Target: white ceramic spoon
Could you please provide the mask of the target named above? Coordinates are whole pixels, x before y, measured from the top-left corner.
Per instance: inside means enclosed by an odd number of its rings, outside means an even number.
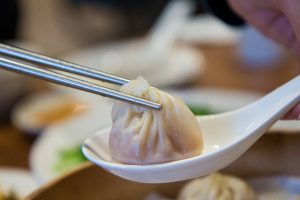
[[[300,101],[300,75],[292,80],[255,102],[242,108],[226,113],[201,117],[197,117],[203,133],[204,143],[204,150],[201,155],[190,158],[172,162],[160,164],[146,165],[128,165],[119,163],[111,159],[108,143],[110,128],[98,132],[87,139],[83,145],[83,153],[87,158],[99,166],[118,176],[134,181],[146,183],[158,183],[171,182],[194,178],[214,172],[223,168],[231,163],[241,155],[263,135],[269,127],[278,120],[298,102]]]

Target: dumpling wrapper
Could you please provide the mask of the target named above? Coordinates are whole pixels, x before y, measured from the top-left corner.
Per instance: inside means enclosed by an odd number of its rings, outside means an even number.
[[[253,190],[242,180],[236,177],[225,175],[219,173],[215,173],[206,177],[193,180],[186,184],[179,194],[178,200],[258,200]]]
[[[148,81],[140,77],[121,87],[119,91],[132,95],[147,99],[151,101],[159,103],[163,105],[162,111],[157,111],[119,101],[115,102],[112,111],[112,119],[113,123],[109,139],[109,145],[112,158],[121,163],[143,165],[169,162],[192,157],[200,154],[203,148],[203,142],[200,128],[196,118],[183,101],[149,85]]]

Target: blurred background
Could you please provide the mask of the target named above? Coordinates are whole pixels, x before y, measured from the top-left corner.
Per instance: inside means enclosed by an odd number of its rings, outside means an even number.
[[[0,39],[2,43],[9,44],[59,58],[130,79],[143,75],[152,85],[182,98],[196,115],[204,115],[225,112],[245,105],[256,100],[298,74],[299,66],[295,58],[284,49],[262,35],[248,25],[234,26],[227,25],[209,12],[209,8],[201,1],[157,0],[2,0],[0,8]],[[0,188],[6,193],[14,192],[16,196],[23,197],[50,181],[63,176],[71,170],[87,162],[80,149],[80,145],[85,138],[99,130],[111,125],[110,113],[112,100],[83,92],[48,83],[20,75],[0,70]],[[259,142],[237,161],[223,171],[243,177],[262,175],[300,175],[297,164],[284,166],[273,163],[292,159],[299,142],[300,123],[293,122],[278,122]],[[281,145],[282,152],[278,158],[271,156],[276,145]],[[254,165],[253,160],[263,160],[261,166]],[[289,148],[291,144],[286,141],[293,141],[293,153]],[[248,166],[242,166],[246,161]]]

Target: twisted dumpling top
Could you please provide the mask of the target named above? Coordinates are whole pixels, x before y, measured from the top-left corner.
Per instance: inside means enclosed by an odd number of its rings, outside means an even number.
[[[157,111],[119,101],[114,104],[112,112],[112,118],[113,124],[110,135],[109,144],[112,157],[119,162],[130,164],[150,164],[168,162],[178,160],[195,156],[201,153],[203,146],[201,131],[198,123],[195,117],[183,101],[149,85],[145,79],[140,77],[121,87],[120,91],[132,95],[140,97],[162,104],[164,109]]]

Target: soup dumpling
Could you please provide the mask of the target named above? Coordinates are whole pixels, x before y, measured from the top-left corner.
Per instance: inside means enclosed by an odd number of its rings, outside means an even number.
[[[121,87],[120,91],[131,95],[140,97],[155,102],[160,103],[163,107],[161,111],[153,110],[119,101],[115,102],[112,111],[112,119],[113,123],[109,139],[109,145],[112,158],[122,163],[142,165],[169,162],[192,157],[200,154],[203,148],[203,144],[201,130],[195,117],[183,101],[149,85],[147,81],[140,77]]]
[[[178,200],[258,200],[253,190],[242,180],[236,177],[225,175],[219,173],[215,173],[210,175],[203,178],[199,178],[191,181],[184,186],[179,195]]]

